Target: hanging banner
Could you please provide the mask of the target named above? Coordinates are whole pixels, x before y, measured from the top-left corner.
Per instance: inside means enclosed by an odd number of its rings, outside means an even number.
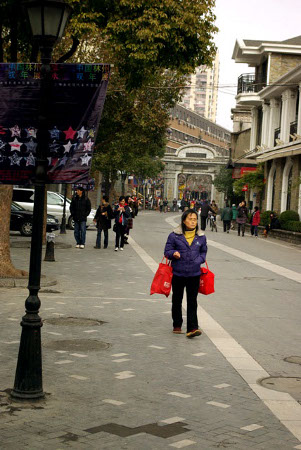
[[[96,136],[105,100],[110,71],[110,66],[105,64],[51,64],[51,72],[52,84],[48,111],[50,143],[47,153],[48,166],[46,183],[88,184],[90,179],[89,174]],[[33,183],[35,170],[41,78],[41,64],[0,64],[0,183],[24,185]]]

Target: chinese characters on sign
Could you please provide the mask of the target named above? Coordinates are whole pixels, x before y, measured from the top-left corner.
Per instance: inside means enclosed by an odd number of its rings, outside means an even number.
[[[50,140],[47,155],[48,164],[47,175],[49,183],[88,183],[91,163],[97,131],[105,99],[111,66],[103,64],[51,64],[52,89],[49,107],[49,119],[50,125],[49,134]],[[0,64],[0,183],[7,184],[25,184],[32,183],[34,174],[37,139],[40,92],[41,64]]]

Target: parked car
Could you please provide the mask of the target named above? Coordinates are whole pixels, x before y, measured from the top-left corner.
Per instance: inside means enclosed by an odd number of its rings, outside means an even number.
[[[63,214],[64,196],[59,193],[51,191],[47,191],[47,213],[51,214],[54,216],[61,222]],[[25,209],[29,211],[33,211],[34,199],[34,189],[30,188],[17,188],[13,187],[13,201],[17,203]],[[70,213],[70,206],[71,200],[67,198],[66,201],[66,208],[65,212],[66,216],[66,222],[68,226],[72,229],[74,228],[74,223]],[[92,224],[93,224],[93,220],[97,210],[92,209],[87,219],[87,227]]]
[[[24,236],[32,236],[33,217],[33,213],[30,211],[25,210],[25,209],[16,203],[12,201],[11,207],[10,230],[13,231],[18,231]],[[59,222],[54,216],[47,214],[47,218],[46,231],[49,232],[54,231],[59,229]]]

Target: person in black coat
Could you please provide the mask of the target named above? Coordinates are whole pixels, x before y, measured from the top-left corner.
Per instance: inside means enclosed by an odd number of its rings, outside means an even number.
[[[111,227],[111,220],[114,216],[113,211],[109,203],[109,199],[107,196],[103,196],[102,201],[96,212],[94,219],[94,223],[96,223],[97,229],[97,235],[95,249],[101,249],[101,236],[102,230],[104,233],[104,249],[108,248],[108,231]]]
[[[88,197],[85,196],[84,188],[78,187],[75,194],[72,199],[70,206],[70,212],[74,221],[74,235],[76,242],[76,248],[85,248],[86,232],[86,225],[87,217],[91,211],[91,203]]]
[[[214,210],[214,208],[213,210],[206,199],[201,205],[201,214],[200,212],[201,220],[201,230],[204,231],[205,231],[206,227],[206,223],[208,216],[210,210],[214,215],[216,214]]]
[[[127,227],[128,222],[128,218],[130,218],[131,214],[129,206],[125,202],[125,197],[121,196],[119,199],[119,204],[116,205],[114,211],[115,222],[113,230],[115,231],[116,235],[115,248],[116,252],[119,248],[123,252],[124,242],[124,237],[125,231]]]

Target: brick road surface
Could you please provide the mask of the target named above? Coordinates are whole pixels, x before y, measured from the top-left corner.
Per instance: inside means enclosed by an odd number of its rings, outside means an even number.
[[[131,245],[127,245],[124,252],[114,252],[112,232],[108,249],[94,250],[96,232],[93,228],[87,232],[87,244],[84,250],[75,249],[71,230],[64,236],[58,236],[57,241],[72,243],[72,248],[55,251],[56,262],[43,262],[42,272],[48,277],[57,278],[57,286],[42,289],[40,296],[42,304],[43,382],[46,399],[36,402],[17,402],[10,399],[8,390],[13,387],[20,334],[20,319],[24,313],[24,303],[28,290],[15,288],[0,290],[0,450],[43,449],[152,449],[183,448],[208,450],[217,448],[286,450],[301,447],[301,443],[266,406],[205,334],[190,341],[184,335],[173,335],[171,331],[170,298],[148,295],[153,273]],[[233,304],[233,315],[229,314],[229,304],[232,293],[224,291],[225,269],[229,279],[239,277],[243,264],[234,260],[232,269],[220,250],[210,251],[214,271],[221,274],[216,294],[200,301],[201,306],[220,322],[224,313],[226,329],[231,332],[237,332],[233,323],[244,319],[238,303]],[[172,229],[164,219],[168,216],[146,211],[135,219],[132,237],[153,258],[159,262],[167,235]],[[28,268],[29,249],[13,248],[12,255],[15,266],[24,269]],[[242,298],[248,295],[248,289],[259,285],[253,280],[246,280]],[[291,364],[294,376],[300,372],[299,367]],[[248,347],[246,335],[242,334],[241,343]],[[65,320],[70,317],[77,319],[94,319],[96,323],[83,320]],[[291,281],[291,288],[295,293],[295,283]],[[276,364],[271,355],[270,365]]]

